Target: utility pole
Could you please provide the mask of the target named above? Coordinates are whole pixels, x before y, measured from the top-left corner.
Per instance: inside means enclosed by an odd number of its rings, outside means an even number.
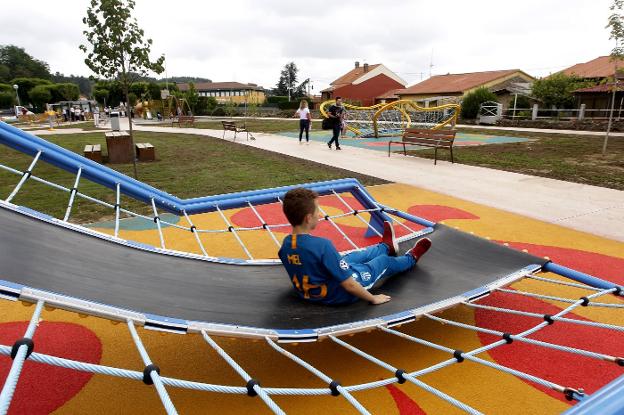
[[[288,83],[287,87],[288,93],[288,100],[290,103],[291,99],[291,81],[290,68],[287,67],[288,73]]]
[[[432,75],[432,69],[434,65],[433,62],[433,55],[434,51],[432,47],[431,54],[429,69],[429,77],[433,76]]]

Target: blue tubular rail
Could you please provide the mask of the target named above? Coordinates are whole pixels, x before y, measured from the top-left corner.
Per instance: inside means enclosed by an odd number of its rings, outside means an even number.
[[[542,267],[543,271],[550,272],[597,288],[606,289],[616,288],[616,294],[623,295],[622,288],[615,284],[579,271],[574,270],[551,262],[548,262]]]
[[[189,199],[181,199],[116,171],[59,146],[0,121],[0,143],[23,153],[33,156],[42,151],[40,159],[48,163],[73,174],[81,170],[81,177],[116,191],[118,184],[121,193],[148,204],[153,200],[158,208],[180,216],[185,212],[190,215],[215,211],[217,206],[221,209],[229,209],[247,207],[249,203],[257,205],[277,202],[278,198],[289,190],[300,186],[289,186]],[[323,195],[345,192],[349,192],[366,209],[375,209],[379,207],[373,198],[357,179],[339,179],[330,181],[311,183],[303,186]],[[371,226],[379,231],[383,230],[383,222],[389,218],[383,211],[371,211]],[[410,215],[406,219],[431,226],[431,222]],[[372,232],[369,228],[366,236],[370,236]]]

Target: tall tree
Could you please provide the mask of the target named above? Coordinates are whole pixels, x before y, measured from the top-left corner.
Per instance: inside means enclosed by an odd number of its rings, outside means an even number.
[[[145,34],[132,14],[135,4],[135,0],[91,0],[86,16],[82,21],[89,28],[83,32],[90,44],[90,48],[85,45],[80,45],[80,49],[88,55],[84,62],[94,73],[107,79],[117,79],[121,84],[127,105],[130,105],[129,88],[140,77],[144,77],[151,72],[158,74],[163,72],[164,54],[152,62],[149,55],[152,43],[151,39],[145,38]],[[133,151],[135,150],[133,136],[132,120],[129,116],[129,129]],[[133,160],[135,178],[137,179],[136,154]],[[128,108],[129,115],[132,108]]]
[[[295,86],[297,83],[297,78],[298,68],[294,62],[288,62],[281,71],[279,80],[277,84],[274,92],[278,95],[286,96],[296,90]]]
[[[608,125],[603,144],[602,155],[606,153],[610,131],[612,125],[613,113],[615,105],[615,97],[618,86],[618,65],[624,57],[624,47],[623,43],[624,39],[624,17],[622,13],[624,5],[624,0],[614,0],[612,5],[610,7],[611,14],[608,19],[608,23],[606,27],[611,30],[610,37],[611,40],[615,40],[615,46],[612,50],[610,55],[615,64],[614,82],[611,106]]]
[[[12,45],[8,45],[4,46],[0,45],[0,82],[7,82],[15,78],[40,78],[49,80],[51,76],[48,64],[31,56],[22,48]]]

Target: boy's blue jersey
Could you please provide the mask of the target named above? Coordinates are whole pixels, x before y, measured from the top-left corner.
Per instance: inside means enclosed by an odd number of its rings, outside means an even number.
[[[292,283],[299,296],[307,300],[327,304],[339,304],[355,302],[357,298],[349,293],[341,287],[340,283],[353,276],[355,272],[342,258],[333,245],[328,239],[312,236],[307,234],[287,235],[278,254],[290,277]]]

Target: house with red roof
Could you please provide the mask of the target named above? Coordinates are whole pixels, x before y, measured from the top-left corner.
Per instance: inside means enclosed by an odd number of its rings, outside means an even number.
[[[515,92],[529,89],[535,78],[518,69],[503,70],[456,74],[437,75],[410,87],[394,92],[401,99],[410,99],[426,107],[438,105],[448,101],[459,100],[465,95],[481,87],[487,88],[498,96],[498,100],[506,108],[513,100],[513,96]]]
[[[331,83],[329,87],[321,91],[323,100],[328,100],[340,96],[344,99],[353,102],[357,102],[362,106],[369,106],[376,103],[376,97],[392,90],[405,88],[407,84],[402,78],[382,64],[376,64],[370,65],[366,63],[362,65],[356,61],[354,68]]]
[[[594,112],[593,116],[607,116],[607,110],[611,108],[612,97],[615,87],[613,80],[617,68],[618,72],[624,71],[624,61],[618,61],[616,69],[616,61],[612,60],[611,56],[601,56],[587,62],[574,65],[560,72],[570,76],[576,76],[588,80],[595,81],[598,85],[579,89],[574,91],[579,106],[584,104],[587,110],[603,110],[606,112]],[[618,82],[615,100],[615,109],[620,115],[624,104],[624,81],[621,74],[618,77]]]

